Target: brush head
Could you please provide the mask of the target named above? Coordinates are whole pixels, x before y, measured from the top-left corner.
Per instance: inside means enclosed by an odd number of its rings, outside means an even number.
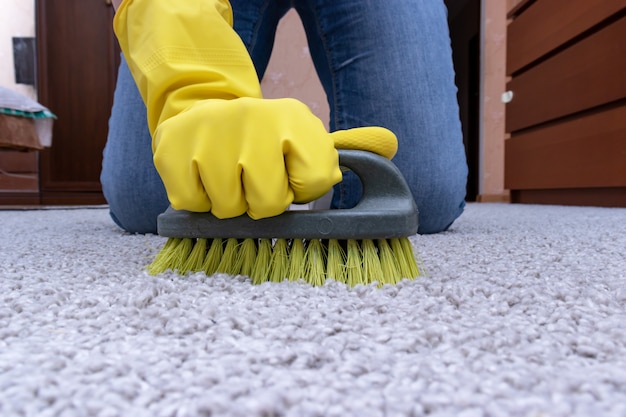
[[[228,219],[219,219],[210,213],[179,211],[170,208],[158,217],[158,231],[160,235],[171,238],[149,268],[150,273],[159,273],[169,269],[183,273],[203,271],[209,275],[218,272],[249,275],[254,283],[269,281],[302,280],[313,285],[322,285],[327,278],[351,285],[377,283],[395,283],[404,278],[411,279],[421,275],[408,237],[417,233],[418,223],[418,212],[410,190],[398,168],[389,160],[371,152],[356,150],[338,150],[340,164],[351,170],[360,178],[363,188],[361,200],[352,209],[289,211],[275,217],[254,220],[246,215]],[[206,256],[201,263],[198,258],[204,250]],[[241,256],[245,244],[246,257]],[[248,265],[244,271],[242,265]]]

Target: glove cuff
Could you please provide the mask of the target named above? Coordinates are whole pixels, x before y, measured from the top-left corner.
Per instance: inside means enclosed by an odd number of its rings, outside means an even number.
[[[188,0],[182,1],[160,0],[125,0],[117,11],[114,21],[114,29],[131,71],[148,111],[148,126],[153,134],[157,125],[163,121],[182,112],[198,100],[209,99],[229,99],[241,97],[261,97],[260,84],[252,61],[242,41],[232,28],[232,10],[227,0]]]

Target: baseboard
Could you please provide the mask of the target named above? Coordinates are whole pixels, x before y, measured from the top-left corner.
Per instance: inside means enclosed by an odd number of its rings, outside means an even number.
[[[40,204],[40,198],[39,193],[35,191],[31,192],[10,191],[6,191],[2,190],[0,193],[0,208],[7,208],[10,206],[36,206]]]
[[[101,192],[82,192],[50,191],[41,191],[41,204],[44,205],[99,205],[106,204],[106,201]]]
[[[524,190],[512,190],[511,195],[511,199],[512,203],[533,204],[568,205],[585,206],[612,207],[626,207],[626,187],[599,187],[596,188],[556,189]]]
[[[501,194],[479,194],[476,199],[477,202],[482,203],[510,203],[511,201],[510,193],[506,192]]]

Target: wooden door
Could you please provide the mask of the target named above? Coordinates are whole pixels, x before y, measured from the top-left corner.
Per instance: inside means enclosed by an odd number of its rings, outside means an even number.
[[[119,49],[112,30],[112,20],[114,12],[109,0],[36,0],[36,22],[38,53],[38,96],[40,102],[52,110],[58,117],[54,127],[52,147],[41,152],[40,161],[40,195],[42,204],[104,204],[99,178],[103,151],[107,135],[108,123],[119,61]]]

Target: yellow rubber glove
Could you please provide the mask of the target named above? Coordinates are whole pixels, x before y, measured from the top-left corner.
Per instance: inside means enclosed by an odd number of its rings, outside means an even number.
[[[157,129],[155,139],[157,145],[154,156],[154,161],[164,182],[173,207],[196,211],[210,211],[218,218],[231,217],[246,213],[254,219],[281,214],[293,202],[309,202],[326,193],[333,185],[342,179],[338,166],[338,156],[330,136],[319,119],[312,114],[305,105],[294,99],[267,100],[243,97],[231,100],[200,100],[186,111],[161,123]],[[182,147],[181,138],[186,138]]]
[[[322,123],[304,104],[292,99],[264,100],[262,95],[256,72],[244,45],[232,28],[232,11],[227,0],[125,0],[116,13],[114,28],[136,83],[147,107],[149,128],[153,139],[154,164],[163,180],[172,208],[203,212],[210,211],[219,218],[234,217],[247,212],[254,219],[281,214],[293,202],[304,203],[320,197],[341,179],[333,137],[327,133]],[[387,138],[393,133],[381,128]]]
[[[395,134],[386,128],[373,126],[371,127],[366,127],[335,131],[331,133],[336,149],[346,149],[363,150],[376,153],[390,160],[394,157],[398,149],[398,143]]]

